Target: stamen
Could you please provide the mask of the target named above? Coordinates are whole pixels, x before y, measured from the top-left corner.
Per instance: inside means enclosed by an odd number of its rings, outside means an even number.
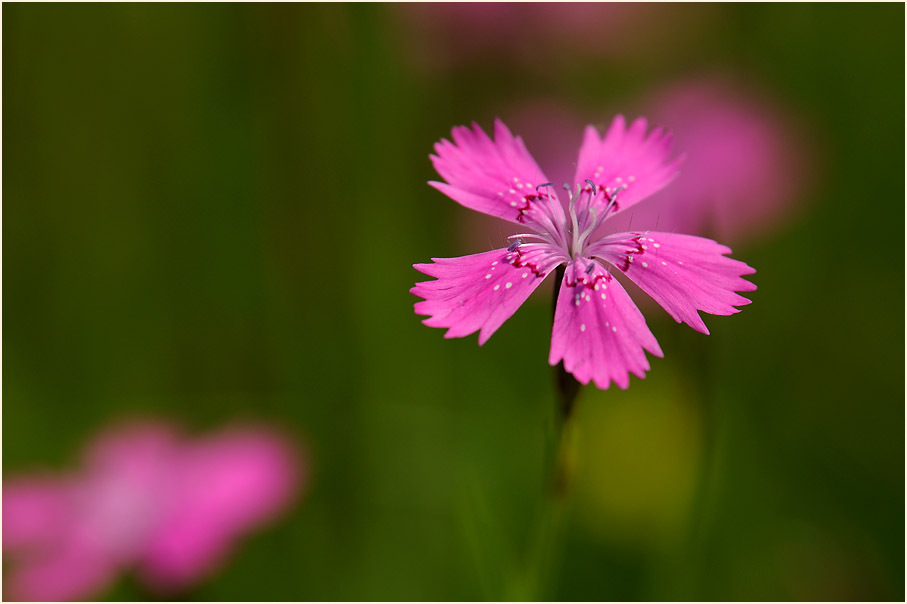
[[[602,218],[606,217],[610,210],[616,203],[618,194],[627,188],[627,185],[622,185],[616,189],[609,195],[606,194],[608,199],[608,203],[603,214]]]
[[[577,240],[579,246],[582,247],[584,244],[586,239],[599,225],[597,218],[598,215],[595,207],[591,207],[589,211],[591,218],[589,225],[583,233],[581,234]]]
[[[581,222],[584,226],[586,224],[586,220],[588,216],[589,211],[593,206],[594,199],[598,191],[596,186],[594,182],[590,179],[584,179],[584,181],[590,185],[589,195],[582,209],[582,213],[583,213]]]
[[[509,244],[507,248],[507,252],[511,252],[511,253],[517,250],[522,244],[522,240],[518,237],[517,239]]]
[[[549,201],[546,203],[540,203],[535,206],[531,215],[540,228],[540,232],[544,232],[550,234],[554,234],[554,243],[559,244],[563,238],[559,233],[557,222],[552,214],[552,209],[560,204]]]
[[[560,233],[559,224],[560,220],[556,218],[555,213],[562,213],[555,191],[545,194],[541,192],[541,188],[555,187],[554,183],[549,182],[536,185],[537,200],[528,199],[537,202],[530,208],[526,208],[528,214],[544,231],[544,235],[526,235],[549,241],[556,245],[564,245],[564,236]]]
[[[578,199],[578,192],[575,194],[571,193],[568,204],[568,208],[571,213],[573,212],[576,202]],[[569,189],[565,183],[564,187],[569,193]],[[579,185],[575,185],[577,186],[577,191],[579,191]]]
[[[579,252],[577,244],[578,240],[577,237],[579,230],[578,220],[575,209],[575,205],[581,193],[581,189],[579,185],[577,185],[577,193],[571,196],[569,204],[569,210],[572,226],[573,243],[571,251],[575,254]]]
[[[558,248],[559,246],[555,245],[553,246],[550,242],[546,241],[523,243],[519,246],[520,251],[524,251],[530,248],[539,248],[537,247],[545,248],[551,250],[553,247]]]

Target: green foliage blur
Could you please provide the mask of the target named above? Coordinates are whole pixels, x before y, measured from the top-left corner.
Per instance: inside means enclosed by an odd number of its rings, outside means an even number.
[[[700,24],[691,35],[671,37],[657,4],[638,25],[640,42],[618,55],[582,54],[543,31],[525,31],[551,49],[529,62],[496,51],[461,61],[428,62],[474,31],[453,31],[442,40],[424,35],[399,5],[106,5],[3,5],[3,476],[41,468],[70,469],[86,439],[117,418],[166,417],[202,432],[243,417],[280,425],[307,444],[313,471],[307,494],[284,519],[250,537],[192,597],[217,600],[472,600],[481,599],[652,600],[904,600],[903,165],[904,5],[682,5],[685,22]],[[483,348],[472,338],[446,340],[413,313],[414,262],[478,251],[453,228],[464,209],[424,184],[435,177],[427,155],[452,126],[474,120],[487,127],[517,104],[540,95],[587,107],[620,107],[631,116],[641,95],[667,78],[714,69],[728,70],[767,89],[807,125],[818,178],[795,219],[733,251],[757,270],[753,304],[732,318],[706,318],[713,335],[705,337],[651,309],[646,316],[666,355],[626,391],[585,389],[578,400],[577,470],[564,539],[535,570],[532,553],[545,504],[545,470],[556,394],[547,361],[551,310],[545,295],[521,309]],[[119,600],[154,597],[127,575],[104,597]]]

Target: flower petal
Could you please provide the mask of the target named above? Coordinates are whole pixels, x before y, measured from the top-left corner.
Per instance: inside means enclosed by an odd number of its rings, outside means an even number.
[[[587,385],[591,379],[600,389],[607,389],[612,381],[624,390],[629,386],[629,372],[642,379],[649,366],[644,350],[660,357],[662,352],[656,340],[648,328],[642,315],[621,285],[597,261],[578,259],[568,265],[559,293],[553,327],[549,364],[554,365],[563,360],[565,369],[580,382]]]
[[[68,523],[73,512],[71,502],[71,491],[68,484],[62,479],[51,476],[36,476],[19,477],[4,482],[2,498],[2,520],[3,529],[2,542],[4,550],[29,549],[55,544]]]
[[[19,601],[83,601],[96,599],[100,595],[113,583],[118,570],[116,562],[93,548],[74,540],[60,542],[59,547],[46,550],[39,556],[31,556],[20,561],[8,573],[3,594],[6,600]]]
[[[757,286],[741,277],[755,273],[753,269],[743,262],[726,257],[730,249],[712,240],[688,235],[656,232],[613,234],[590,247],[587,253],[611,262],[661,305],[678,322],[686,323],[701,333],[709,333],[697,310],[716,315],[730,315],[740,311],[734,307],[749,304],[749,300],[735,293],[755,290]]]
[[[606,195],[598,195],[595,199],[600,213],[608,204],[607,196],[613,196],[615,191],[623,187],[618,193],[610,214],[622,211],[664,187],[677,173],[682,157],[668,161],[672,146],[672,135],[660,127],[653,130],[646,136],[647,122],[645,118],[638,118],[627,129],[624,117],[619,114],[612,122],[603,139],[594,126],[587,126],[579,153],[575,182],[581,184],[587,179],[595,183],[598,190],[604,189]]]
[[[463,126],[455,127],[452,131],[453,142],[443,139],[435,145],[435,154],[430,157],[436,170],[447,182],[429,182],[434,187],[466,207],[497,217],[521,224],[533,224],[531,206],[541,203],[548,205],[549,189],[535,189],[539,185],[548,181],[526,148],[521,138],[513,136],[503,122],[495,120],[495,141],[492,141],[476,123],[471,129]]]
[[[172,499],[172,505],[149,539],[140,563],[143,579],[160,591],[170,591],[183,588],[202,577],[226,557],[235,541],[253,528],[270,520],[288,506],[304,477],[304,467],[300,465],[301,458],[294,447],[280,435],[269,430],[247,427],[234,429],[196,443],[186,444],[178,466],[173,467],[173,483],[167,496]]]
[[[464,337],[480,329],[479,342],[480,346],[517,310],[553,268],[567,259],[555,248],[542,243],[521,245],[512,251],[501,249],[462,257],[445,259],[435,258],[433,264],[416,264],[414,268],[438,280],[417,283],[409,292],[425,299],[415,304],[415,313],[431,317],[422,322],[428,326],[449,328],[445,338]]]

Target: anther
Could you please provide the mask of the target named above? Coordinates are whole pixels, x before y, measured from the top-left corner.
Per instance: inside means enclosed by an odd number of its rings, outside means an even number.
[[[543,187],[554,187],[555,185],[553,182],[550,182],[546,183],[540,184],[535,187],[537,192],[539,192],[539,189]]]
[[[585,179],[585,182],[590,184],[592,194],[595,195],[596,191],[596,186],[594,182],[593,181],[589,179]]]
[[[594,269],[595,265],[595,263],[594,262],[590,262],[590,264],[586,267],[585,272],[587,275],[592,273]]]
[[[516,251],[519,246],[522,245],[522,239],[518,238],[517,239],[509,244],[507,248],[507,252],[513,253],[512,252]]]

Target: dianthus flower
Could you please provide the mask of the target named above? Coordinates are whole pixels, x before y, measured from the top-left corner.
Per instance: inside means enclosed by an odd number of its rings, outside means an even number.
[[[669,160],[672,136],[660,127],[647,134],[647,121],[641,117],[627,127],[622,115],[615,118],[603,138],[593,126],[587,126],[580,150],[573,186],[566,185],[570,200],[563,204],[519,137],[514,137],[500,119],[495,122],[494,141],[477,125],[452,129],[453,142],[444,139],[435,145],[434,167],[445,181],[429,183],[463,206],[525,226],[530,231],[511,236],[512,243],[505,248],[457,258],[433,258],[433,263],[413,267],[437,280],[418,283],[410,291],[424,300],[415,304],[415,313],[430,316],[423,321],[427,326],[449,328],[444,337],[463,337],[478,331],[480,346],[510,317],[548,275],[561,265],[565,266],[556,303],[549,363],[562,366],[581,383],[607,389],[612,381],[621,388],[628,388],[630,372],[642,379],[649,366],[644,350],[659,357],[664,356],[642,315],[612,271],[621,271],[676,319],[703,333],[709,333],[697,311],[728,316],[750,301],[734,292],[755,290],[756,286],[741,277],[756,272],[745,263],[726,257],[730,249],[706,238],[648,230],[602,235],[604,221],[664,187],[676,174],[681,159]]]
[[[85,455],[83,471],[66,475],[36,474],[14,476],[3,483],[3,552],[7,562],[4,596],[14,600],[47,601],[93,599],[113,583],[121,572],[134,567],[145,584],[159,593],[172,593],[191,587],[221,563],[239,538],[285,509],[301,486],[304,473],[294,446],[270,429],[239,427],[197,440],[184,438],[173,427],[160,421],[114,427],[92,442]]]

